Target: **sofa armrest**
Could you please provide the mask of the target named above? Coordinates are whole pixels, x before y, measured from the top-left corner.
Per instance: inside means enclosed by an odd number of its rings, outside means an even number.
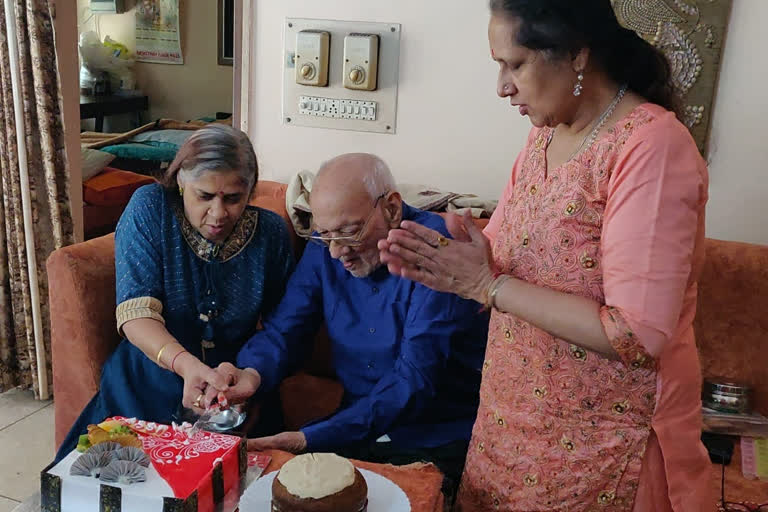
[[[113,352],[120,340],[116,330],[115,315],[115,263],[114,234],[105,236],[54,251],[47,260],[49,290],[55,419],[55,442],[58,447],[82,410],[98,389],[102,366],[107,357]]]

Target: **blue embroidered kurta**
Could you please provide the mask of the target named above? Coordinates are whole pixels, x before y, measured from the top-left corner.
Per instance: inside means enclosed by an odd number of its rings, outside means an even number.
[[[362,441],[371,441],[387,433],[394,446],[405,448],[432,448],[460,440],[469,440],[479,401],[479,388],[489,320],[479,304],[450,294],[436,292],[422,285],[391,275],[384,266],[365,278],[355,278],[321,246],[309,244],[287,286],[285,296],[273,313],[265,319],[264,328],[246,343],[237,359],[238,366],[255,368],[262,376],[261,392],[270,392],[287,375],[299,367],[321,322],[325,321],[331,341],[334,369],[345,391],[341,409],[328,418],[303,427],[309,451],[330,451]],[[403,205],[403,218],[417,222],[449,236],[441,217]]]
[[[155,184],[140,188],[134,194],[120,220],[115,234],[117,311],[118,327],[134,318],[155,318],[164,322],[167,329],[188,351],[213,368],[223,361],[234,362],[243,343],[256,332],[258,322],[262,315],[272,310],[283,295],[285,284],[293,268],[293,258],[288,231],[282,218],[271,211],[248,206],[228,238],[218,246],[204,239],[185,218],[180,197]],[[59,455],[63,456],[74,448],[79,435],[85,433],[88,424],[102,422],[107,416],[120,415],[164,423],[174,420],[182,399],[183,379],[169,370],[163,369],[127,340],[123,340],[104,365],[99,391],[84,410],[60,448]],[[204,350],[202,340],[213,346]]]

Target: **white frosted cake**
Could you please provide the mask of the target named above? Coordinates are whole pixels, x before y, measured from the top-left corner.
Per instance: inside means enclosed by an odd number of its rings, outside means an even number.
[[[362,475],[348,459],[329,453],[310,453],[297,456],[284,464],[273,482],[271,508],[272,512],[364,512],[367,507],[368,486]]]

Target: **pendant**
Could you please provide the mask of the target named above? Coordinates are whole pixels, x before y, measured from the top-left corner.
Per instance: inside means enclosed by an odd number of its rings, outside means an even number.
[[[207,340],[201,340],[202,356],[202,360],[205,364],[206,360],[206,350],[215,348],[215,343],[211,341]]]

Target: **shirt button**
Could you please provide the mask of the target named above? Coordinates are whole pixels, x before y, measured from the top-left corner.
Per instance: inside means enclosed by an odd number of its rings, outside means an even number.
[[[373,287],[372,290],[373,293],[378,293],[379,289],[377,287]]]
[[[372,369],[374,366],[373,362],[369,362],[367,366],[368,366],[369,369]]]
[[[375,328],[370,328],[369,331],[369,333],[373,334],[374,332],[375,334]]]

